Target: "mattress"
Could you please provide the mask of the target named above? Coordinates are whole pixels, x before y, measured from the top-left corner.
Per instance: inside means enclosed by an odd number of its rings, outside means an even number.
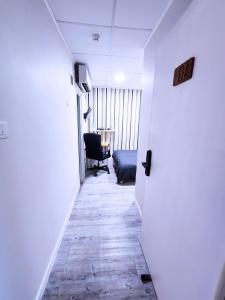
[[[113,163],[114,169],[117,177],[117,181],[119,184],[122,180],[124,182],[127,181],[134,181],[136,177],[137,156],[137,151],[135,150],[115,150],[112,156],[113,158]]]

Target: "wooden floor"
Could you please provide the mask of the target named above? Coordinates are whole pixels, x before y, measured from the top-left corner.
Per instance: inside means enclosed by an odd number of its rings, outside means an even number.
[[[117,185],[113,169],[110,176],[104,172],[100,172],[97,178],[92,176],[87,177],[82,187],[75,205],[67,227],[54,265],[44,294],[43,299],[79,300],[112,299],[118,300],[127,299],[134,299],[132,300],[144,299],[157,300],[152,284],[142,284],[139,276],[143,273],[147,273],[148,271],[142,252],[139,241],[140,227],[140,219],[134,199],[134,185]]]

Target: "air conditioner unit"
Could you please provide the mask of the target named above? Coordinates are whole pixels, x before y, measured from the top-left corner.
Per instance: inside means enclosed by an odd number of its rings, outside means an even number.
[[[80,89],[83,93],[87,93],[91,92],[92,87],[91,84],[91,79],[89,71],[87,65],[78,63],[76,63],[75,66],[75,74],[76,82]]]

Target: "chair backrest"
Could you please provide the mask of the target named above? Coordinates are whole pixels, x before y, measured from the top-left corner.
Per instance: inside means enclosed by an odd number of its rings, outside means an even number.
[[[99,160],[102,155],[101,137],[101,135],[93,133],[85,133],[84,136],[84,140],[86,148],[86,157],[92,159]]]

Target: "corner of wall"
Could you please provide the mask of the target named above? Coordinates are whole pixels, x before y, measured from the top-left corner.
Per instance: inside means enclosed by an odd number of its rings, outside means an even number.
[[[70,49],[65,39],[59,26],[57,22],[54,14],[47,0],[43,0],[44,3],[48,11],[50,16],[53,21],[57,31],[61,39],[62,40],[65,47],[72,61],[72,54]]]

